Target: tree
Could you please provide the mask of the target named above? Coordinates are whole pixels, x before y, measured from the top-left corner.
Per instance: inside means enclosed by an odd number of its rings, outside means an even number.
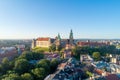
[[[43,80],[45,78],[46,74],[45,73],[45,69],[43,68],[34,68],[36,69],[32,69],[31,71],[34,76],[34,80]]]
[[[0,74],[1,76],[3,72],[2,68],[2,65],[0,63]]]
[[[32,52],[28,51],[24,51],[20,57],[19,58],[27,59],[28,60],[32,60],[33,58]]]
[[[15,62],[15,67],[14,68],[17,73],[21,74],[27,72],[28,72],[29,68],[29,62],[25,59],[20,59]]]
[[[58,46],[57,47],[57,51],[61,52],[60,51],[62,50],[62,46],[60,45]]]
[[[10,71],[11,70],[12,70],[14,66],[15,62],[16,59],[15,59],[9,62]]]
[[[3,58],[1,66],[3,74],[4,73],[6,73],[6,71],[10,69],[9,62],[8,58],[6,57],[4,58]]]
[[[53,52],[56,51],[56,45],[54,44],[49,47],[49,51]]]
[[[45,54],[34,52],[26,51],[24,52],[23,52],[21,56],[18,58],[22,59],[20,58],[24,59],[31,60],[36,60],[43,59],[44,55]]]
[[[25,73],[21,75],[22,79],[23,80],[34,80],[31,74],[29,73]]]
[[[57,59],[52,59],[52,60],[50,64],[51,69],[51,73],[55,71],[59,63],[58,63]]]
[[[35,52],[32,52],[33,58],[33,60],[39,60],[44,58],[44,54]]]
[[[84,54],[84,51],[82,47],[77,47],[77,46],[73,49],[72,50],[73,56],[77,59],[79,60],[80,58],[80,54]]]
[[[50,61],[45,59],[43,59],[39,61],[36,66],[38,67],[36,68],[40,68],[41,67],[45,69],[46,73],[46,75],[49,74],[50,70]]]
[[[18,74],[14,73],[12,74],[6,75],[6,77],[1,80],[21,80],[21,78]]]
[[[8,58],[6,56],[4,59],[3,57],[2,64],[8,64],[9,62]]]
[[[93,54],[93,58],[98,61],[99,60],[101,59],[101,56],[99,52],[94,52]]]

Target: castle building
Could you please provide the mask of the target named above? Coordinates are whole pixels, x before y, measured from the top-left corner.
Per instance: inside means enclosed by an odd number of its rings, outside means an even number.
[[[34,39],[32,42],[32,48],[37,47],[42,47],[47,48],[51,46],[54,41],[54,39],[47,37],[39,37],[41,38]]]
[[[36,47],[49,47],[51,44],[51,39],[49,38],[38,38],[36,41]]]
[[[70,32],[69,39],[61,39],[60,34],[57,34],[59,35],[55,38],[54,39],[49,37],[42,37],[35,39],[33,39],[31,47],[32,49],[36,47],[41,47],[48,48],[53,44],[57,45],[56,46],[56,50],[59,46],[61,46],[67,49],[71,49],[74,45],[73,33],[72,30]]]

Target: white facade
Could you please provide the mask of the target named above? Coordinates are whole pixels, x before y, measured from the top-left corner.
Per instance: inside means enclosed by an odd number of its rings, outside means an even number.
[[[117,59],[115,58],[111,58],[111,62],[113,63],[116,63],[117,61]]]
[[[36,47],[49,47],[51,45],[50,41],[36,41]]]

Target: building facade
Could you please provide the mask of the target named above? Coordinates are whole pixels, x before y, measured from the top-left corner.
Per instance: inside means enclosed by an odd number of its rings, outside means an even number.
[[[52,44],[54,41],[54,39],[47,37],[39,37],[41,38],[37,38],[35,41],[35,38],[32,42],[32,48],[37,47],[49,48]]]

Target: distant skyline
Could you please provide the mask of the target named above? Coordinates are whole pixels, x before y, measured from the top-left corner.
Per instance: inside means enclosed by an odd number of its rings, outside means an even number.
[[[71,28],[73,31],[74,38],[78,38],[76,39],[83,38],[87,38],[96,39],[94,38],[101,39],[113,39],[115,38],[120,39],[120,0],[0,0],[0,39],[31,39],[39,37],[51,37],[53,38],[58,35],[59,32],[62,38],[69,38],[69,35]]]

